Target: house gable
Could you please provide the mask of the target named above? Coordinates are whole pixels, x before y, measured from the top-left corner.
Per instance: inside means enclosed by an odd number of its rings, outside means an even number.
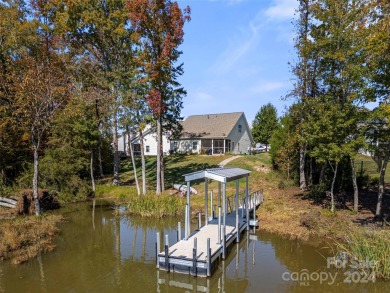
[[[251,133],[248,123],[244,114],[243,112],[240,117],[237,121],[235,125],[232,129],[227,138],[231,141],[231,152],[234,153],[247,153],[249,148],[253,145],[254,142]]]

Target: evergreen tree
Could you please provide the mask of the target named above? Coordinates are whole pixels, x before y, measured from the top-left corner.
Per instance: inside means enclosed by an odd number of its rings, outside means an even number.
[[[270,144],[270,140],[273,133],[276,129],[278,125],[277,110],[272,104],[268,103],[268,104],[262,106],[256,115],[254,120],[252,124],[252,135],[255,141],[255,142],[259,142],[266,145],[266,149],[268,152],[268,145]]]

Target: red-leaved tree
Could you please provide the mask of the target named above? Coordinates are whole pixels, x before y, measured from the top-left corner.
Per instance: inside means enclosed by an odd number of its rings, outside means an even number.
[[[186,7],[183,11],[179,8],[178,3],[168,0],[128,0],[127,5],[132,26],[135,32],[134,35],[139,48],[138,52],[135,58],[140,71],[144,77],[141,82],[148,85],[149,93],[146,98],[149,106],[153,113],[154,118],[156,122],[157,134],[157,168],[156,193],[159,194],[164,190],[164,165],[163,158],[162,137],[163,131],[167,131],[170,127],[174,127],[180,117],[180,111],[182,107],[182,98],[186,93],[177,81],[177,77],[183,74],[182,64],[177,65],[176,63],[182,52],[177,49],[183,41],[184,32],[183,27],[185,22],[190,20],[190,8]]]

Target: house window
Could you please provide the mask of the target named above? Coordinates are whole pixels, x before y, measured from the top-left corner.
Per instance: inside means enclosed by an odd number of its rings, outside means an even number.
[[[146,146],[146,153],[149,153],[150,151],[150,146]]]
[[[234,149],[234,141],[232,141],[231,144],[231,151],[235,150]]]
[[[176,141],[174,141],[173,144],[173,149],[176,150],[177,150],[178,146],[178,142]]]
[[[238,125],[238,132],[241,133],[242,131],[242,125]]]
[[[192,144],[192,150],[195,151],[198,149],[198,142],[197,141],[193,141]]]

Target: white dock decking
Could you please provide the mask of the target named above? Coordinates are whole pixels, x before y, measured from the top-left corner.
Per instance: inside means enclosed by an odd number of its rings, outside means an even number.
[[[163,270],[190,274],[197,276],[210,276],[216,268],[221,257],[225,258],[233,242],[239,242],[240,236],[244,231],[249,229],[250,223],[255,222],[256,209],[259,207],[263,200],[263,195],[262,191],[257,191],[248,196],[243,198],[239,207],[227,214],[224,220],[226,226],[225,230],[222,221],[222,217],[209,219],[205,225],[196,230],[186,238],[180,240],[171,246],[166,242],[163,250],[160,249],[159,238],[159,234],[157,237],[157,267]]]

